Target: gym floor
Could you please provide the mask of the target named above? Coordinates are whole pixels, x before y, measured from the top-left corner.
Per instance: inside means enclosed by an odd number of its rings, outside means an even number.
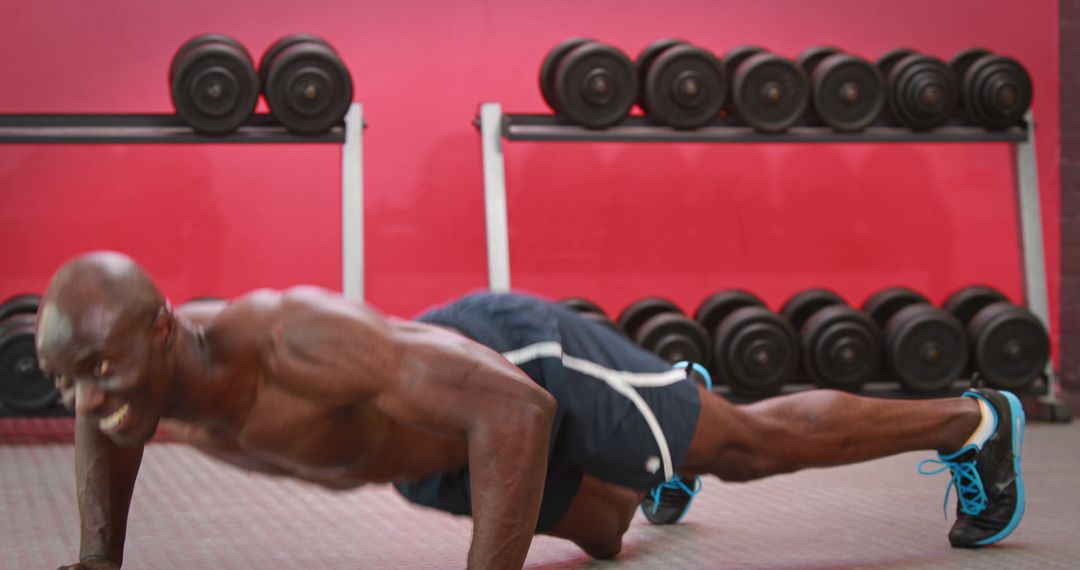
[[[976,551],[950,549],[946,537],[955,509],[950,501],[948,523],[940,507],[949,476],[919,476],[916,464],[931,453],[912,453],[849,467],[807,471],[745,484],[726,484],[710,478],[683,523],[667,527],[652,526],[639,515],[626,535],[623,552],[615,562],[593,562],[568,542],[545,537],[535,539],[526,568],[980,568],[1076,568],[1080,559],[1080,495],[1076,475],[1080,470],[1080,424],[1031,423],[1027,430],[1023,464],[1028,499],[1026,517],[1013,535],[997,546]],[[462,568],[471,534],[471,521],[408,505],[387,485],[333,493],[298,482],[246,473],[218,463],[183,445],[155,442],[146,452],[132,507],[125,568],[183,569],[198,568]],[[0,538],[0,569],[52,568],[75,560],[78,548],[78,527],[71,443],[42,444],[37,434],[50,429],[63,431],[70,419],[0,419]]]

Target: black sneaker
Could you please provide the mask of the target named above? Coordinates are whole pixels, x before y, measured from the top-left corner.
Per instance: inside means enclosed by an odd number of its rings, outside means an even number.
[[[654,524],[675,524],[688,512],[693,499],[701,490],[701,477],[695,477],[693,481],[693,488],[686,485],[679,475],[675,475],[672,479],[658,485],[647,493],[640,506],[642,512],[648,520]]]
[[[924,474],[936,474],[948,468],[953,476],[945,498],[946,509],[950,490],[955,486],[958,494],[957,519],[949,533],[949,540],[954,548],[976,548],[998,542],[1013,532],[1023,515],[1025,504],[1025,495],[1021,472],[1021,451],[1025,422],[1025,416],[1019,399],[1009,392],[986,389],[966,391],[964,396],[982,399],[995,413],[995,427],[992,435],[984,444],[981,450],[970,444],[954,453],[920,463],[919,471]],[[937,463],[943,467],[931,470],[922,469],[926,463]]]

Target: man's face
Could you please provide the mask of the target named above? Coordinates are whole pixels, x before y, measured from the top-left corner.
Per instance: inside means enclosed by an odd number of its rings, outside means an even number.
[[[98,304],[82,310],[66,310],[56,302],[45,303],[39,314],[36,340],[41,369],[54,377],[66,406],[77,409],[79,414],[95,419],[101,431],[119,445],[136,445],[144,443],[153,435],[166,403],[167,386],[160,367],[163,339],[156,335],[155,319],[151,318],[139,319],[122,317],[112,306]]]

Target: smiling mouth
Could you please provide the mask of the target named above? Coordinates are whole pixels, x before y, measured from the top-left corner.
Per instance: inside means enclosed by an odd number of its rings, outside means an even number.
[[[116,431],[127,417],[130,405],[130,403],[125,403],[124,405],[109,415],[99,420],[99,426],[101,430],[108,432]]]

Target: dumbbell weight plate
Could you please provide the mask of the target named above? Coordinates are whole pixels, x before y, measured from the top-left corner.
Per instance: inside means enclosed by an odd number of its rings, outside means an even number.
[[[909,56],[918,53],[909,48],[897,48],[886,52],[879,57],[876,64],[883,76],[887,78],[896,63]]]
[[[814,104],[813,92],[815,88],[815,82],[813,76],[815,68],[825,59],[833,55],[844,53],[840,49],[830,46],[813,46],[800,53],[795,60],[796,64],[805,71],[811,83],[811,99],[808,108],[808,119],[811,124],[820,124],[814,112]]]
[[[567,297],[560,300],[556,303],[579,313],[593,313],[606,314],[601,307],[591,300],[581,297]]]
[[[249,60],[251,60],[250,54],[247,50],[245,46],[235,39],[228,35],[216,33],[209,33],[195,36],[188,40],[178,48],[170,62],[167,79],[170,85],[175,72],[176,63],[186,57],[187,52],[193,48],[208,43],[222,43],[230,45],[247,55]]]
[[[920,393],[935,393],[943,391],[964,374],[969,356],[969,347],[965,330],[959,322],[947,312],[928,304],[910,304],[893,315],[885,329],[886,346],[885,355],[886,366],[892,376],[908,391]]]
[[[265,93],[268,105],[276,118],[292,132],[311,135],[324,133],[342,121],[351,103],[353,92],[352,82],[348,69],[335,51],[325,43],[309,41],[295,43],[280,50],[268,63]]]
[[[966,326],[982,308],[997,302],[1007,302],[1008,300],[1002,292],[987,286],[977,285],[960,289],[949,296],[943,304],[942,308],[950,313]]]
[[[225,134],[234,130],[250,117],[258,100],[259,87],[251,57],[242,46],[237,47],[236,41],[217,41],[205,37],[191,40],[192,46],[183,46],[171,64],[170,91],[176,113],[195,131],[206,134]]]
[[[885,80],[877,68],[862,58],[846,54],[836,54],[826,58],[817,65],[812,77],[812,102],[816,116],[825,124],[840,132],[852,132],[864,129],[873,123],[881,113],[886,101]]]
[[[717,327],[713,350],[714,367],[720,380],[729,386],[734,393],[745,397],[762,398],[777,394],[785,383],[790,380],[797,370],[799,348],[797,335],[786,320],[762,305],[749,305],[735,310],[725,317]]]
[[[604,128],[615,124],[625,118],[635,101],[638,91],[638,83],[633,64],[623,52],[614,47],[596,42],[580,45],[568,53],[559,63],[555,76],[555,92],[559,110],[572,121],[588,128]]]
[[[0,306],[0,321],[2,321],[11,315],[18,314],[36,314],[41,301],[41,296],[34,294],[17,294],[6,299]]]
[[[726,52],[722,60],[725,72],[725,76],[730,80],[734,75],[737,68],[747,59],[754,55],[765,52],[764,48],[753,45],[741,45],[733,48]]]
[[[840,49],[830,46],[814,46],[803,51],[796,59],[796,64],[804,70],[808,75],[812,74],[815,68],[825,59],[833,55],[843,53]]]
[[[284,49],[299,43],[310,42],[320,44],[332,50],[332,46],[324,39],[319,36],[311,34],[292,34],[278,39],[265,49],[259,61],[258,73],[260,80],[260,88],[265,90],[271,61]]]
[[[741,308],[749,306],[764,306],[764,302],[759,298],[748,291],[737,289],[733,289],[716,292],[700,304],[694,315],[695,320],[705,328],[711,335],[715,335],[719,324],[731,313]]]
[[[832,305],[846,305],[844,299],[834,292],[827,289],[818,288],[805,290],[793,296],[785,302],[781,309],[780,314],[790,322],[795,330],[800,332],[807,319],[820,309]]]
[[[0,406],[12,410],[31,414],[43,411],[56,403],[59,398],[59,393],[53,383],[41,373],[38,367],[34,341],[35,315],[22,313],[11,315],[0,323]]]
[[[968,325],[968,331],[972,339],[975,368],[992,388],[1019,391],[1031,385],[1043,372],[1049,357],[1050,347],[1049,337],[1041,321],[1028,310],[1006,302],[997,302],[985,307],[978,312]]]
[[[1025,68],[1013,59],[1002,56],[986,56],[973,63],[968,69],[964,79],[963,101],[965,110],[974,121],[989,129],[1004,129],[1018,124],[1023,118],[1031,104],[1033,92],[1032,81]]]
[[[588,311],[577,313],[584,319],[598,323],[615,332],[623,336],[623,332],[619,329],[618,325],[604,314],[595,312]]]
[[[974,62],[983,57],[992,53],[988,50],[983,48],[969,48],[955,54],[949,61],[949,65],[954,71],[959,79],[963,82],[967,70]]]
[[[788,59],[769,53],[759,53],[745,60],[737,67],[733,80],[732,98],[735,109],[744,122],[760,132],[782,132],[794,125],[805,113],[810,98],[808,80],[805,72]]]
[[[952,69],[939,59],[921,54],[913,54],[901,60],[894,65],[888,75],[888,100],[893,118],[901,124],[915,130],[928,130],[941,125],[954,113],[959,99],[959,86],[958,81]]]
[[[671,38],[664,38],[655,41],[646,46],[634,61],[635,68],[635,72],[639,82],[639,91],[637,97],[637,102],[639,106],[645,113],[649,113],[648,103],[644,96],[646,76],[652,64],[659,55],[669,48],[688,43],[682,40]]]
[[[701,325],[681,314],[668,312],[651,317],[641,325],[634,338],[635,342],[647,350],[656,354],[665,360],[672,363],[683,361],[695,362],[707,366],[709,357],[707,334]]]
[[[820,387],[856,392],[880,371],[882,360],[882,345],[880,333],[872,321],[864,314],[845,305],[831,305],[823,308],[813,314],[802,327],[803,358],[804,370],[809,378]]]
[[[732,88],[735,72],[739,65],[750,57],[759,53],[765,52],[764,48],[753,45],[739,45],[727,51],[724,55],[721,61],[728,84],[729,91]],[[736,111],[732,95],[729,93],[725,100],[724,108],[727,115],[735,115]]]
[[[556,112],[561,112],[558,107],[555,89],[555,82],[557,67],[567,53],[580,46],[595,41],[588,38],[578,37],[571,37],[561,42],[549,51],[542,63],[539,78],[541,93],[544,100],[551,109]]]
[[[882,290],[869,297],[862,305],[862,309],[880,328],[884,330],[890,319],[905,307],[914,304],[929,304],[929,300],[921,294],[911,289],[902,287],[895,287]]]
[[[683,314],[682,310],[670,300],[658,297],[646,297],[627,306],[619,315],[617,319],[618,326],[631,338],[636,338],[638,331],[643,324],[654,316],[665,313],[672,313]]]
[[[707,125],[717,118],[725,100],[727,87],[722,64],[708,51],[689,45],[677,45],[661,53],[650,66],[645,78],[643,98],[650,113],[662,123],[675,128],[690,129]]]

